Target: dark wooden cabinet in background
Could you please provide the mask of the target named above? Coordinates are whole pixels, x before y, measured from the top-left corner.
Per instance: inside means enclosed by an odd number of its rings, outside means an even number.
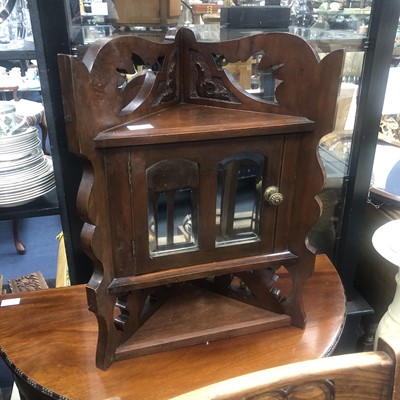
[[[39,198],[34,201],[27,204],[13,207],[6,207],[0,208],[0,220],[4,220],[52,215],[58,214],[59,210],[58,205],[58,198],[54,190],[46,195]],[[0,64],[6,63],[12,65],[24,65],[27,61],[36,59],[36,52],[33,43],[26,42],[23,48],[16,50],[13,49],[0,51]],[[6,96],[5,98],[2,100],[6,100]]]

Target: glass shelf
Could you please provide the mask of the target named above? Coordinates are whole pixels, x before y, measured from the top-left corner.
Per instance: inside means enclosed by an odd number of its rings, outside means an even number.
[[[0,52],[0,61],[15,60],[25,60],[36,59],[36,55],[34,45],[34,43],[29,41],[25,41],[23,47],[19,49],[1,49]]]

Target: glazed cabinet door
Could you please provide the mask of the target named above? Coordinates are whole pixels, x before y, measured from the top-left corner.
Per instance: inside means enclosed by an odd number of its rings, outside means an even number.
[[[286,196],[290,200],[292,187],[282,180],[282,168],[288,164],[283,162],[285,137],[280,134],[268,137],[200,142],[195,146],[189,143],[148,146],[137,146],[122,150],[111,149],[106,152],[106,163],[108,171],[121,169],[121,162],[125,164],[126,177],[108,180],[109,200],[113,218],[121,220],[113,226],[126,227],[122,236],[119,230],[114,232],[113,248],[118,249],[132,245],[132,267],[126,257],[118,263],[125,265],[119,270],[124,274],[137,275],[215,261],[227,260],[240,257],[272,253],[274,249],[275,233],[279,207]],[[126,201],[131,201],[132,215],[124,215],[122,208]],[[114,198],[113,193],[126,193],[127,199]],[[281,181],[286,193],[280,193]]]

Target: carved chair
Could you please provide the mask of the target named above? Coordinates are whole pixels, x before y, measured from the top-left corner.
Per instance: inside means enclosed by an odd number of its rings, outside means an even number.
[[[391,341],[391,346],[379,338],[378,351],[342,355],[290,364],[274,368],[259,371],[216,383],[181,395],[171,400],[239,400],[298,400],[302,399],[323,400],[343,400],[347,399],[356,400],[400,400],[400,349],[398,340]]]

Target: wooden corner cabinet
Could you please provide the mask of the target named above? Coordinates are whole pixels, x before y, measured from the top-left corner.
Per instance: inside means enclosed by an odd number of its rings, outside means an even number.
[[[307,241],[307,233],[320,217],[318,196],[325,178],[317,154],[319,139],[333,129],[336,103],[341,77],[343,50],[336,51],[321,59],[303,39],[287,33],[268,33],[220,43],[198,42],[191,30],[180,29],[174,42],[158,44],[135,36],[123,36],[99,41],[90,46],[83,59],[66,55],[59,56],[66,123],[70,150],[83,159],[84,171],[76,202],[85,224],[80,237],[96,268],[87,287],[88,305],[97,317],[99,332],[96,364],[104,370],[115,360],[288,325],[303,328],[307,322],[301,298],[303,285],[313,271],[315,256]],[[275,88],[275,100],[266,101],[249,94],[238,85],[224,68],[227,63],[247,60],[261,54],[260,69],[271,72],[271,83]],[[289,272],[291,283],[282,285],[278,277],[283,268]]]

